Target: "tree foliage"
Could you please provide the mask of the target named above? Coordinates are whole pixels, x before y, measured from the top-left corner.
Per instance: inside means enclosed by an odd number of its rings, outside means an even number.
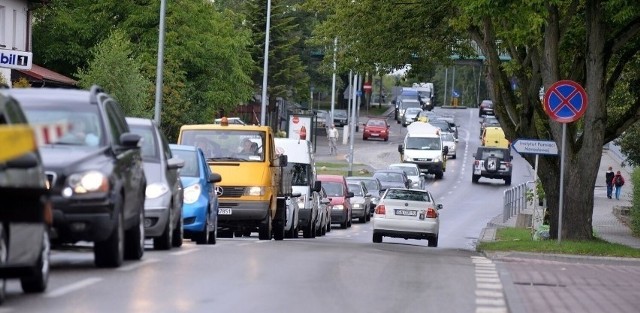
[[[580,121],[568,124],[565,171],[564,189],[584,192],[564,192],[563,239],[592,239],[593,191],[603,144],[617,137],[640,117],[640,99],[637,88],[638,52],[640,48],[640,3],[621,0],[602,1],[598,0],[577,1],[573,0],[523,0],[511,1],[457,0],[450,2],[431,0],[404,2],[385,0],[333,0],[329,1],[313,0],[308,3],[309,8],[326,12],[327,19],[315,30],[314,42],[325,46],[335,35],[340,38],[340,60],[342,69],[357,68],[364,71],[372,67],[391,69],[410,62],[413,69],[423,69],[451,62],[449,55],[455,53],[465,57],[473,54],[473,42],[478,45],[486,59],[488,88],[508,139],[527,138],[551,139],[561,145],[562,124],[549,120],[540,101],[539,89],[562,79],[572,79],[585,87],[589,100],[585,115]],[[541,157],[539,170],[551,214],[551,232],[554,237],[558,229],[560,157]],[[500,52],[507,52],[511,57],[511,62],[500,62]],[[519,88],[512,91],[511,78],[517,79]],[[529,163],[533,164],[533,156],[526,156]]]

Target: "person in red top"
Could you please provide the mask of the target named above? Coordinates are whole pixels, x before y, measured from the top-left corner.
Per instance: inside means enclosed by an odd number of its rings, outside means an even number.
[[[620,171],[617,171],[613,178],[611,182],[614,187],[615,185],[615,196],[618,201],[620,196],[622,186],[624,185],[625,181]]]

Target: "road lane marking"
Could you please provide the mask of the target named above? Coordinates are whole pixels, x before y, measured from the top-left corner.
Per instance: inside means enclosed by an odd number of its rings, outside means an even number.
[[[482,297],[495,298],[502,297],[502,292],[487,290],[476,290],[475,294],[476,294],[477,297]]]
[[[476,297],[475,301],[476,305],[475,313],[507,313],[508,311],[504,297],[503,288],[495,265],[492,260],[484,257],[476,256],[471,257],[475,267],[476,292],[475,290]]]
[[[148,264],[155,263],[161,261],[158,259],[146,259],[139,262],[136,262],[126,266],[119,267],[117,270],[120,271],[130,271],[141,267]]]
[[[171,255],[178,256],[189,254],[201,250],[198,248],[194,248],[192,249],[184,249],[180,251],[170,253]]]
[[[80,289],[83,289],[89,286],[98,283],[104,279],[97,277],[91,277],[86,279],[85,279],[69,285],[55,289],[51,292],[47,292],[44,296],[48,298],[53,298],[62,296]]]

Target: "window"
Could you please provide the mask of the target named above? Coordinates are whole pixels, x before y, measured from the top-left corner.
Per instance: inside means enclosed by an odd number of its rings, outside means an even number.
[[[348,190],[354,193],[354,196],[360,196],[360,197],[364,196],[362,189],[360,184],[348,184]]]
[[[333,196],[337,196],[340,197],[344,196],[343,190],[343,186],[341,183],[335,182],[322,182],[322,185],[326,192],[329,197]]]
[[[199,177],[199,163],[197,158],[197,154],[193,151],[183,150],[179,150],[175,149],[177,150],[172,150],[175,155],[180,159],[184,160],[184,166],[180,170],[180,175],[184,177]]]
[[[139,126],[129,126],[132,133],[140,135],[142,139],[141,142],[141,154],[144,161],[147,161],[159,163],[160,161],[160,155],[158,150],[158,146],[155,134],[151,126]]]
[[[180,144],[187,145],[194,145],[200,148],[208,160],[219,161],[236,161],[241,162],[245,161],[254,162],[261,162],[265,160],[265,152],[263,149],[265,141],[265,132],[261,131],[243,130],[234,130],[201,129],[197,130],[186,130],[182,132]],[[253,144],[247,145],[249,152],[243,149],[243,142],[248,140]],[[275,155],[274,151],[270,151],[271,155]]]

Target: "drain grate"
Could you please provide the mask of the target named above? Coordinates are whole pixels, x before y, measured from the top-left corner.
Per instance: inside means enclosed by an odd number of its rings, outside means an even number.
[[[566,287],[566,285],[549,283],[545,283],[527,282],[514,282],[515,285],[531,286],[535,286],[554,287]]]

